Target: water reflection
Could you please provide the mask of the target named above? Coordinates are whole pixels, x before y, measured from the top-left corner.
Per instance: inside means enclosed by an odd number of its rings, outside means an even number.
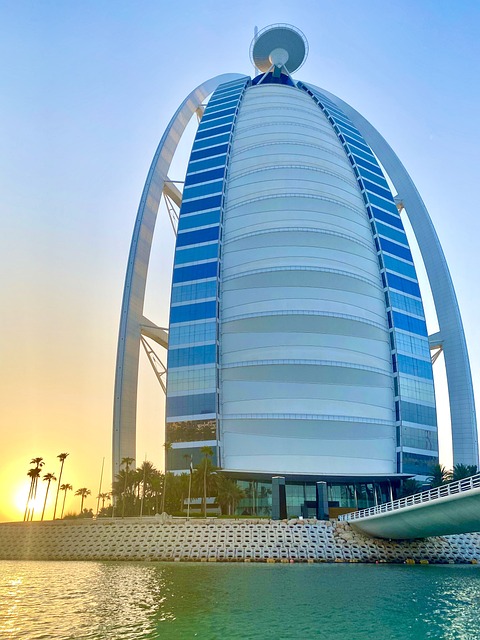
[[[185,638],[214,639],[324,638],[326,628],[332,638],[362,640],[417,640],[436,638],[448,640],[480,640],[480,567],[464,566],[314,565],[116,563],[72,562],[0,562],[0,638],[38,640],[125,640]]]
[[[3,577],[0,587],[0,638],[57,639],[87,638],[122,639],[155,637],[157,615],[161,611],[161,619],[172,620],[172,614],[167,605],[167,595],[172,590],[165,580],[161,569],[135,564],[24,562],[0,563]]]

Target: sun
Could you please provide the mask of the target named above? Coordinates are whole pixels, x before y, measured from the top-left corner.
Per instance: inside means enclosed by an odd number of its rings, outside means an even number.
[[[11,513],[12,519],[16,520],[23,519],[27,503],[30,487],[30,482],[26,480],[21,482],[13,492],[11,504]],[[29,502],[29,508],[33,507],[35,513],[41,512],[42,504],[42,499],[38,491],[36,499]]]

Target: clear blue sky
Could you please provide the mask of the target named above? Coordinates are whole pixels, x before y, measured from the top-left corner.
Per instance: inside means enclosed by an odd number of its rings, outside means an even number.
[[[384,135],[409,170],[428,207],[447,256],[463,315],[479,403],[480,359],[477,282],[480,267],[478,197],[479,121],[480,3],[475,0],[401,0],[262,2],[132,0],[90,1],[0,1],[0,211],[1,217],[0,254],[2,279],[0,421],[2,451],[0,520],[13,517],[9,497],[23,482],[31,456],[42,456],[47,460],[46,471],[57,471],[56,454],[68,450],[64,481],[90,488],[96,496],[102,459],[104,455],[109,483],[112,399],[116,341],[125,266],[136,211],[149,164],[166,124],[184,96],[205,79],[224,72],[251,73],[248,50],[255,26],[287,21],[303,30],[310,43],[310,57],[297,76],[330,90],[357,108]],[[161,465],[162,403],[153,373],[142,363],[138,453]],[[160,324],[167,322],[168,283],[173,239],[166,222],[157,231],[147,304],[148,314]]]

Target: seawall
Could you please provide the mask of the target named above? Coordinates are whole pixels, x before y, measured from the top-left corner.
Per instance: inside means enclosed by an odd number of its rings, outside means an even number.
[[[261,520],[188,520],[154,517],[142,518],[83,520],[0,524],[0,560],[116,560],[167,561],[335,562],[379,562],[396,563],[413,562],[446,563],[463,563],[480,562],[480,532],[410,541],[390,541],[368,538],[352,530],[347,523],[310,520],[294,520],[277,522]]]

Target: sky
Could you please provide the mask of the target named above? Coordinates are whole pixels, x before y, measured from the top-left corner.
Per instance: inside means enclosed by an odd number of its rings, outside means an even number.
[[[448,261],[463,317],[476,395],[480,403],[480,343],[478,281],[480,271],[479,226],[477,195],[480,136],[478,71],[480,60],[480,3],[476,0],[358,0],[231,1],[99,0],[0,0],[0,254],[2,303],[0,318],[0,521],[22,519],[28,488],[27,474],[32,457],[45,458],[44,472],[59,472],[58,453],[69,452],[61,481],[92,490],[85,506],[95,508],[103,460],[105,464],[102,491],[109,491],[111,460],[112,405],[117,336],[124,276],[135,216],[150,162],[166,125],[185,96],[204,80],[225,72],[253,73],[248,54],[254,28],[280,22],[293,24],[305,33],[311,49],[307,61],[296,77],[329,90],[356,108],[380,131],[406,166],[429,210]],[[137,463],[146,457],[162,469],[164,408],[160,389],[146,358],[142,356],[139,386]],[[166,326],[174,237],[164,210],[157,224],[147,287],[146,315],[161,326]],[[441,433],[441,461],[451,465],[443,358],[435,364]],[[191,126],[180,146],[169,178],[183,180]],[[429,332],[438,329],[424,282]],[[79,511],[80,499],[69,494],[65,511]],[[46,517],[52,517],[53,500],[48,501]]]

